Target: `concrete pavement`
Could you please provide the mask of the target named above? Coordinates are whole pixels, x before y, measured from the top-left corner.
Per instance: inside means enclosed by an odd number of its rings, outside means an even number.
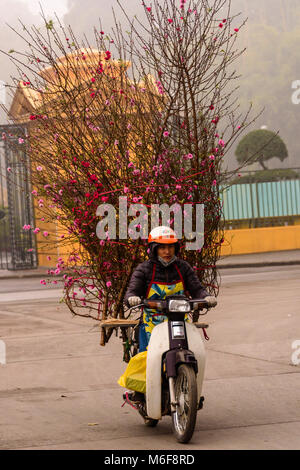
[[[218,306],[204,318],[211,325],[207,332],[211,340],[205,344],[207,351],[207,364],[203,393],[205,397],[204,409],[199,413],[194,437],[188,445],[183,446],[177,443],[172,435],[170,418],[164,418],[155,429],[146,428],[137,413],[128,406],[122,407],[122,390],[116,382],[126,366],[122,361],[121,339],[114,337],[104,349],[99,346],[99,333],[96,322],[80,318],[72,318],[65,306],[50,298],[39,299],[7,301],[0,303],[0,340],[5,341],[7,354],[7,365],[0,365],[0,396],[1,400],[0,449],[199,449],[300,449],[300,366],[292,365],[293,341],[300,340],[299,289],[300,266],[287,266],[276,270],[270,267],[265,271],[253,268],[241,270],[224,270]]]

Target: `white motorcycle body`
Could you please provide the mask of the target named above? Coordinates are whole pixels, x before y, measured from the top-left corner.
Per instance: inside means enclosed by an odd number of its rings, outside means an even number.
[[[167,321],[158,325],[153,329],[148,346],[146,373],[146,408],[148,417],[154,419],[162,419],[162,405],[161,401],[162,393],[162,357],[165,352],[169,351],[170,347],[169,336],[168,323]],[[194,355],[198,365],[198,372],[196,377],[197,381],[197,388],[198,404],[201,396],[205,365],[205,349],[200,330],[195,325],[185,322],[187,340],[188,344],[188,348]]]

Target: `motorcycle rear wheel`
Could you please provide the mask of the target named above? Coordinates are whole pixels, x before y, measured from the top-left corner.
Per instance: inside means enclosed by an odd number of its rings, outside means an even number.
[[[197,385],[195,371],[190,365],[183,364],[178,367],[178,373],[175,382],[175,398],[178,405],[176,405],[176,411],[172,413],[172,428],[178,442],[183,443],[189,442],[192,437],[194,430],[196,421],[198,404],[197,401]]]

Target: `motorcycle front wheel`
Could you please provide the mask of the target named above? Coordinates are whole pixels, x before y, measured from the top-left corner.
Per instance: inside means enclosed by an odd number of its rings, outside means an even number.
[[[175,387],[176,411],[172,413],[172,427],[177,440],[181,443],[185,443],[189,442],[193,434],[195,426],[197,414],[197,385],[195,371],[190,365],[183,364],[178,367],[178,374],[175,381]]]

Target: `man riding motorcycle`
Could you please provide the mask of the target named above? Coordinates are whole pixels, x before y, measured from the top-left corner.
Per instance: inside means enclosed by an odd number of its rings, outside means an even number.
[[[180,245],[175,233],[170,227],[160,226],[153,229],[150,234],[148,240],[149,246],[148,250],[149,256],[149,260],[139,264],[133,273],[124,299],[127,306],[132,307],[141,303],[141,297],[154,300],[163,299],[171,295],[183,295],[187,294],[193,298],[205,299],[210,307],[216,306],[217,302],[215,296],[210,296],[202,285],[189,263],[177,257],[178,256]],[[158,315],[155,309],[144,308],[143,313],[143,318],[139,328],[139,352],[146,351],[153,328],[158,324],[168,319],[163,315]]]

